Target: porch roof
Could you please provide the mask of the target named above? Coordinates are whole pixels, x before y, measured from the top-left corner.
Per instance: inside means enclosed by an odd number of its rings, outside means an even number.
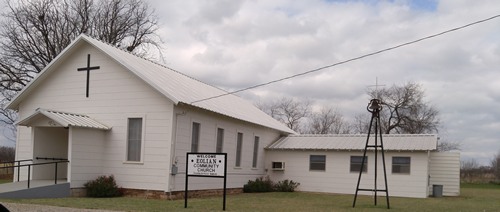
[[[47,124],[48,126],[75,127],[91,128],[95,129],[106,130],[112,129],[106,125],[99,122],[92,118],[87,115],[72,113],[43,109],[39,108],[33,114],[26,118],[17,122],[16,125],[27,126],[34,126],[34,122],[35,123],[42,118],[45,117],[51,120]]]

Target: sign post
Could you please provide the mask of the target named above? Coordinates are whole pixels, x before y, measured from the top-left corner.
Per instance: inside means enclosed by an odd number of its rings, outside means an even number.
[[[188,190],[188,177],[205,177],[222,178],[224,179],[223,186],[223,209],[225,212],[226,204],[226,192],[227,170],[227,153],[186,153],[186,168],[185,191],[185,208],[187,208]]]

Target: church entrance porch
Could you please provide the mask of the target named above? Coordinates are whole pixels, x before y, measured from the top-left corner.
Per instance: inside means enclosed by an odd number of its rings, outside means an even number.
[[[32,180],[44,180],[55,179],[56,172],[57,170],[57,179],[68,179],[68,163],[48,163],[48,162],[64,161],[68,159],[68,129],[61,127],[33,127],[33,164],[38,164],[47,163],[49,164],[39,165],[34,165],[32,168]]]
[[[31,128],[32,154],[28,155],[32,158],[17,158],[17,160],[22,160],[27,159],[32,161],[16,166],[15,180],[52,180],[56,184],[66,182],[73,184],[72,178],[76,177],[77,181],[83,180],[81,170],[88,171],[88,166],[93,167],[99,166],[101,161],[96,160],[87,166],[88,161],[95,159],[99,159],[100,155],[95,153],[102,150],[105,132],[112,129],[86,115],[42,109],[37,109],[32,115],[16,123],[21,126],[26,126]],[[100,170],[92,170],[92,173],[98,173]]]

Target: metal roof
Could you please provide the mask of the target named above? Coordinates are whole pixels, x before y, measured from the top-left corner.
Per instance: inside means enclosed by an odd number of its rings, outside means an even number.
[[[35,122],[41,118],[45,117],[53,121],[48,125],[67,127],[76,127],[91,128],[105,130],[110,130],[111,128],[97,121],[86,115],[71,113],[42,109],[38,108],[35,113],[24,119],[16,123],[17,124],[23,126],[31,126],[33,122]]]
[[[269,150],[363,150],[366,144],[367,138],[367,134],[358,134],[356,135],[292,135],[282,138],[265,148]],[[384,150],[405,151],[420,151],[437,150],[437,135],[431,134],[383,134],[382,138]],[[375,135],[370,135],[369,145],[374,145],[375,139]],[[378,144],[380,144],[380,136],[377,139]]]
[[[43,79],[47,72],[51,71],[51,66],[60,58],[79,43],[86,42],[108,55],[124,67],[129,70],[152,87],[177,104],[181,103],[193,106],[237,119],[274,129],[289,134],[295,134],[295,132],[263,112],[252,104],[233,94],[223,96],[204,101],[193,103],[198,100],[226,94],[226,91],[204,83],[170,68],[139,57],[117,48],[82,34],[59,55],[27,86],[8,104],[6,108],[16,109],[21,101],[25,96],[26,90],[34,90],[30,87],[36,87],[38,77]]]

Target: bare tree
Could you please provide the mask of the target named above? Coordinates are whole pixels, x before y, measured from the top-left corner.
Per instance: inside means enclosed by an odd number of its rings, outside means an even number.
[[[456,141],[450,141],[446,139],[442,139],[441,136],[438,141],[437,150],[440,152],[447,152],[455,150],[462,150],[462,145],[460,142]]]
[[[394,85],[390,88],[369,92],[371,97],[380,99],[384,107],[380,114],[382,132],[388,134],[393,133],[404,134],[402,133],[413,134],[432,133],[437,131],[440,122],[438,118],[439,113],[438,110],[428,103],[424,101],[424,92],[419,84],[411,82],[401,86]]]
[[[336,110],[335,108],[331,107],[324,107],[318,112],[313,112],[310,117],[310,122],[308,125],[306,132],[312,134],[346,134],[350,132],[350,128],[348,123],[346,122],[341,113]]]
[[[364,134],[368,133],[369,129],[368,130],[371,118],[371,115],[367,113],[360,113],[355,116],[354,119],[353,123],[351,123],[352,134],[353,133],[362,134]]]
[[[14,161],[15,159],[15,148],[12,147],[0,146],[0,161],[6,162],[7,161]]]
[[[492,169],[495,176],[496,180],[500,182],[500,150],[498,153],[494,155],[490,163]]]
[[[462,161],[461,162],[461,170],[471,170],[479,168],[480,166],[476,159],[472,158]]]
[[[269,103],[259,104],[256,106],[258,107],[272,117],[288,126],[291,129],[298,132],[302,131],[302,122],[305,118],[309,116],[311,109],[311,102],[308,100],[298,100],[293,98],[287,97],[283,97],[275,101]]]
[[[461,143],[459,142],[447,141],[443,140],[438,142],[437,150],[441,152],[444,152],[456,150],[461,150]]]
[[[82,33],[95,37],[103,41],[137,54],[145,54],[144,47],[149,46],[159,48],[161,42],[156,33],[157,29],[157,18],[151,8],[141,0],[114,0],[104,1],[82,0],[20,0],[16,1],[7,1],[7,12],[3,15],[0,27],[0,94],[2,99],[10,100],[19,91],[25,86],[73,40]],[[11,124],[16,118],[16,114],[11,111],[2,110],[0,120]],[[5,105],[5,101],[0,103],[1,109]]]
[[[478,178],[481,172],[479,163],[473,158],[472,158],[470,159],[469,159],[461,161],[460,166],[460,177],[463,182],[469,182],[467,183],[473,182]]]

